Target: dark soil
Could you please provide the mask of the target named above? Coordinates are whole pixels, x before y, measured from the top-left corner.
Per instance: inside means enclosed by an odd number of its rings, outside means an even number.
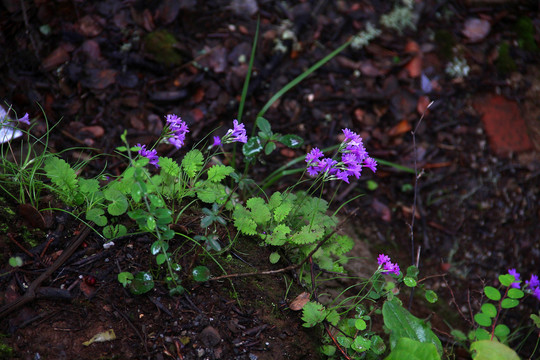
[[[314,147],[324,148],[338,143],[343,127],[360,133],[371,156],[418,170],[418,178],[413,243],[410,228],[414,198],[415,175],[381,163],[375,176],[366,171],[358,182],[327,187],[328,199],[335,193],[334,206],[360,193],[367,194],[347,206],[347,210],[359,208],[347,231],[357,241],[353,256],[371,257],[361,265],[350,265],[354,275],[369,275],[377,253],[386,252],[404,268],[418,260],[424,285],[438,292],[440,301],[434,306],[415,296],[411,312],[430,321],[448,351],[464,357],[468,353],[453,344],[448,323],[466,332],[472,326],[471,317],[481,306],[483,285],[497,285],[497,276],[515,267],[524,279],[537,272],[540,259],[540,122],[538,100],[540,96],[540,8],[531,1],[418,1],[415,10],[419,17],[415,30],[408,28],[402,35],[387,29],[372,43],[358,51],[349,48],[283,96],[265,115],[273,131],[303,136],[306,146],[296,150],[280,148],[265,163],[256,165],[252,176],[259,181],[278,167]],[[46,132],[46,121],[55,126],[48,144],[55,153],[75,147],[92,147],[91,151],[72,150],[62,153],[70,163],[96,155],[112,154],[126,128],[130,144],[151,144],[161,133],[164,115],[174,112],[188,122],[190,131],[185,149],[189,149],[215,129],[222,134],[236,117],[257,21],[249,12],[250,1],[155,1],[54,2],[5,0],[0,8],[0,98],[21,114],[27,112],[39,123],[32,130],[37,136]],[[100,239],[90,233],[76,253],[44,282],[36,300],[2,318],[0,331],[14,358],[27,359],[167,359],[318,359],[319,331],[303,329],[299,314],[282,306],[304,290],[296,284],[288,292],[282,276],[262,276],[196,283],[187,275],[195,265],[206,264],[216,275],[221,273],[212,261],[181,239],[173,240],[186,274],[184,296],[172,298],[160,283],[149,295],[133,296],[117,282],[118,271],[146,270],[154,264],[149,236],[127,237],[105,250]],[[389,1],[345,1],[259,2],[260,32],[253,75],[242,120],[250,133],[258,110],[283,86],[379,17],[392,9]],[[84,227],[59,212],[36,214],[12,202],[0,193],[1,306],[18,299],[27,287],[57,259]],[[237,252],[218,258],[229,274],[271,269],[267,250],[243,238]],[[517,310],[505,314],[504,322],[514,328],[531,325],[528,315],[539,310],[539,301],[528,296]],[[109,173],[120,174],[125,164],[117,158],[99,156],[84,169],[83,176],[95,176],[105,167]],[[470,74],[457,80],[444,73],[453,49],[470,64]],[[539,330],[527,337],[523,331],[513,344],[522,357],[530,357]],[[22,269],[12,272],[6,261],[23,250],[35,248]],[[82,346],[95,334],[113,329],[117,340]],[[465,26],[470,18],[487,20],[491,27],[487,35]],[[189,217],[177,225],[188,235],[197,235],[196,221]],[[164,145],[157,148],[160,154],[180,158],[183,152]],[[428,102],[435,101],[416,130],[414,143],[411,134]],[[275,183],[273,190],[282,190],[296,181],[294,176]],[[527,18],[533,26],[530,37],[518,29]],[[366,180],[374,180],[379,187],[368,191]],[[286,30],[295,34],[295,38],[282,38]],[[509,46],[509,57],[505,57],[501,47]],[[409,292],[403,290],[403,301],[408,302]],[[52,199],[43,197],[43,209]],[[286,51],[276,51],[278,41]],[[174,46],[165,46],[172,35]],[[431,80],[429,88],[421,73]]]

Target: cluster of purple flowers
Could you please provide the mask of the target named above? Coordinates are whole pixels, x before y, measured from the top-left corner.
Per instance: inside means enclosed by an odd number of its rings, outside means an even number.
[[[235,142],[239,142],[246,143],[247,141],[247,137],[245,127],[243,123],[238,123],[238,120],[234,119],[233,122],[233,129],[229,129],[225,135],[221,138],[218,136],[214,136],[213,141],[214,139],[212,146],[220,146],[224,144]]]
[[[366,167],[375,172],[377,164],[375,160],[369,156],[363,144],[362,138],[357,134],[348,129],[343,129],[345,138],[338,150],[341,154],[341,162],[330,158],[323,158],[324,155],[320,149],[314,148],[306,155],[307,169],[308,174],[312,176],[316,176],[322,173],[328,176],[328,180],[334,180],[338,179],[349,183],[349,177],[354,176],[358,179],[361,175],[362,168]]]
[[[173,114],[166,115],[166,121],[168,126],[171,131],[172,136],[167,140],[179,150],[184,144],[185,139],[186,135],[189,131],[187,124],[179,117]]]
[[[382,268],[381,272],[384,274],[392,273],[396,275],[400,275],[400,269],[398,264],[396,263],[392,263],[390,257],[384,254],[379,254],[377,260],[379,267],[383,267]]]
[[[30,125],[29,115],[28,113],[24,113],[26,114],[21,118],[18,119],[18,121],[24,123],[28,125]]]
[[[142,156],[147,158],[151,161],[148,162],[153,165],[157,168],[159,168],[158,161],[159,161],[159,157],[157,155],[157,149],[149,150],[146,149],[146,145],[142,145],[138,143],[136,146],[142,148],[137,152]]]
[[[525,287],[529,290],[531,294],[539,300],[540,300],[540,281],[537,275],[532,274],[530,278],[530,280],[525,281]],[[520,287],[520,277],[521,277],[520,273],[518,273],[516,269],[509,269],[508,274],[513,275],[516,281],[511,284],[511,287],[519,289]]]

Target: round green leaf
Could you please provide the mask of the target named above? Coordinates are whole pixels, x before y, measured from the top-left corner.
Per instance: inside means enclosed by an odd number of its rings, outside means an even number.
[[[510,330],[507,325],[502,324],[500,324],[495,327],[494,334],[499,338],[505,338],[510,334]]]
[[[138,295],[143,294],[153,289],[154,285],[153,279],[152,275],[148,272],[138,272],[135,276],[131,283],[130,289],[133,294]]]
[[[270,263],[275,264],[279,261],[280,257],[279,253],[275,252],[272,252],[269,257]]]
[[[336,347],[331,345],[325,345],[321,347],[321,352],[322,354],[330,357],[334,355],[336,351]]]
[[[115,216],[119,216],[125,213],[128,207],[128,203],[125,195],[118,190],[114,189],[108,189],[104,191],[104,197],[111,202],[108,206],[107,209],[110,215]]]
[[[166,255],[162,253],[161,253],[156,256],[156,263],[159,265],[164,264],[167,259],[167,255]]]
[[[438,295],[432,290],[427,290],[425,293],[425,297],[428,302],[433,303],[437,302],[438,300]]]
[[[353,342],[353,340],[347,337],[343,336],[338,336],[337,339],[339,344],[345,348],[350,348]]]
[[[490,340],[491,338],[491,334],[486,330],[482,328],[477,328],[475,331],[475,338],[478,340]]]
[[[105,226],[107,223],[107,219],[104,215],[103,217],[104,211],[104,210],[100,208],[90,208],[86,213],[86,219],[95,223],[96,225],[101,226]]]
[[[481,326],[482,326],[486,327],[491,326],[492,322],[491,318],[486,314],[482,313],[479,313],[474,316],[474,320]]]
[[[523,297],[524,296],[524,292],[522,290],[514,288],[510,288],[508,292],[508,297],[514,299],[518,299]]]
[[[410,287],[414,287],[417,285],[417,281],[414,278],[407,276],[404,278],[404,282],[406,286]]]
[[[368,190],[373,191],[377,189],[378,187],[378,185],[376,181],[372,180],[368,180],[366,183]]]
[[[122,272],[118,274],[117,278],[120,283],[125,287],[129,284],[134,277],[132,273],[128,272]]]
[[[502,285],[507,287],[511,285],[515,280],[514,276],[509,274],[499,275],[499,281],[500,281]]]
[[[276,144],[273,142],[269,142],[265,145],[265,149],[264,150],[266,155],[268,155],[272,153],[276,148]]]
[[[355,324],[356,329],[357,329],[361,331],[366,329],[367,327],[367,326],[366,322],[362,319],[356,319]]]
[[[484,292],[488,299],[492,300],[493,301],[499,301],[501,298],[501,293],[495,288],[490,286],[487,286],[484,288]]]
[[[210,277],[210,270],[205,266],[198,266],[193,269],[192,273],[194,280],[199,282],[203,282],[207,281]]]
[[[505,309],[513,308],[519,305],[519,301],[514,299],[506,298],[504,299],[503,299],[501,303],[501,307]]]
[[[408,267],[406,272],[406,276],[415,278],[415,280],[417,276],[419,272],[419,271],[418,267],[412,265]]]
[[[185,290],[183,286],[179,285],[175,287],[170,289],[169,292],[170,295],[173,296],[177,295],[181,295],[183,294]]]
[[[357,352],[364,352],[370,349],[371,343],[371,341],[361,336],[357,336],[354,340],[353,345],[352,343],[351,348]]]
[[[482,312],[492,318],[494,318],[497,314],[497,310],[495,306],[492,304],[490,303],[486,303],[482,305],[481,310]]]
[[[156,228],[156,221],[154,217],[152,216],[148,216],[146,220],[146,225],[149,230],[152,231]]]
[[[21,257],[17,256],[13,257],[10,257],[9,260],[9,265],[13,267],[19,267],[23,265],[23,261]]]
[[[386,349],[386,345],[384,341],[380,336],[376,335],[371,337],[371,351],[375,353],[376,355],[380,355],[384,353]]]

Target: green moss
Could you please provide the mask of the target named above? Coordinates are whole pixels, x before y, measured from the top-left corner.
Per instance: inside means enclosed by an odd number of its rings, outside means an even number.
[[[497,69],[500,74],[505,75],[517,69],[517,67],[513,59],[510,54],[510,47],[508,43],[504,42],[499,45],[498,53],[498,57],[496,61],[496,65]]]
[[[3,359],[12,359],[14,354],[14,352],[13,348],[5,344],[1,343],[0,344],[0,360]]]
[[[178,42],[172,34],[166,30],[158,30],[148,34],[144,39],[144,44],[146,52],[154,58],[158,62],[167,66],[178,65],[182,63],[182,56],[178,52],[175,47]]]
[[[533,52],[537,52],[539,50],[534,37],[535,31],[533,23],[531,19],[527,17],[521,17],[517,22],[515,26],[515,30],[517,34],[518,39],[518,43],[521,48],[527,51]]]

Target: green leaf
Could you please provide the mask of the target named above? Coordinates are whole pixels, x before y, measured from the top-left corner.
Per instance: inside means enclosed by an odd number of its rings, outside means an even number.
[[[327,311],[326,320],[331,324],[335,326],[337,326],[338,323],[340,319],[340,315],[338,313],[334,308],[333,310]]]
[[[274,220],[277,222],[282,222],[289,214],[292,209],[292,204],[287,202],[285,202],[274,208]]]
[[[498,289],[495,288],[490,286],[486,286],[484,289],[484,292],[488,299],[492,300],[493,301],[499,301],[501,298],[501,294]]]
[[[483,340],[472,343],[470,349],[473,354],[474,360],[519,360],[519,356],[515,352],[515,351],[500,342],[487,340]]]
[[[422,342],[434,344],[439,354],[442,354],[442,345],[440,341],[433,332],[428,324],[409,313],[406,309],[403,308],[398,299],[395,298],[387,301],[383,304],[382,314],[383,312],[384,323],[390,331],[390,338],[391,348],[394,348],[400,338],[405,337]]]
[[[488,340],[491,338],[491,334],[486,330],[482,328],[477,328],[474,333],[475,338],[478,340]]]
[[[414,278],[407,276],[403,279],[403,280],[406,286],[411,287],[415,287],[417,284],[416,280]]]
[[[131,282],[130,286],[130,290],[133,294],[138,295],[143,294],[148,292],[154,288],[154,282],[151,273],[147,272],[138,272],[135,276]]]
[[[95,193],[99,191],[99,181],[96,179],[87,179],[81,178],[78,180],[79,188],[80,192],[86,194],[91,194]]]
[[[188,177],[193,178],[202,170],[204,158],[202,152],[196,149],[193,149],[187,153],[184,157],[182,161],[182,167],[188,176]]]
[[[427,290],[425,293],[425,297],[428,302],[433,303],[437,302],[438,300],[438,295],[432,290]]]
[[[56,186],[59,191],[61,196],[64,200],[68,199],[77,187],[77,176],[75,170],[72,169],[69,164],[62,159],[55,156],[51,156],[46,158],[44,167],[47,177],[49,177],[54,185]]]
[[[317,302],[310,301],[305,304],[302,310],[303,314],[302,319],[304,322],[303,327],[312,327],[321,322],[325,319],[326,315],[326,311],[323,305]]]
[[[355,321],[355,325],[356,329],[357,329],[361,331],[365,330],[367,327],[367,326],[366,322],[362,319],[356,319]]]
[[[371,337],[371,351],[377,355],[382,355],[386,350],[386,345],[384,341],[380,336],[376,335],[375,335]]]
[[[504,299],[503,299],[501,303],[501,307],[504,309],[508,309],[516,307],[519,305],[519,301],[514,299],[506,298]]]
[[[234,225],[238,230],[247,235],[255,235],[256,233],[257,224],[251,219],[251,212],[243,207],[241,206],[237,206],[234,211],[233,214],[234,221]]]
[[[536,327],[540,329],[540,316],[539,316],[535,314],[532,314],[530,315],[531,321],[532,319]]]
[[[269,209],[265,202],[262,198],[255,197],[247,200],[246,207],[250,209],[252,218],[255,223],[260,224],[265,224],[270,220],[271,216]]]
[[[275,264],[279,261],[280,257],[279,253],[275,252],[272,252],[269,257],[269,259],[270,263]]]
[[[256,126],[264,133],[269,137],[272,135],[271,126],[269,122],[264,118],[262,117],[258,117],[256,120]]]
[[[242,147],[242,151],[244,156],[249,159],[252,159],[257,155],[263,150],[260,139],[257,137],[252,137],[248,139],[248,140]]]
[[[86,213],[86,219],[95,223],[96,225],[101,226],[105,226],[107,223],[107,218],[102,214],[104,214],[104,210],[100,208],[90,208]]]
[[[287,225],[283,224],[278,224],[274,229],[271,235],[270,235],[265,238],[265,242],[271,245],[278,246],[280,246],[286,243],[287,239],[287,235],[291,232],[291,230]]]
[[[368,190],[373,191],[377,189],[378,187],[378,183],[376,181],[372,180],[368,180],[366,181],[366,185],[368,189]]]
[[[151,253],[152,255],[156,255],[162,252],[162,250],[165,251],[167,251],[169,246],[167,242],[160,240],[156,240],[151,246]]]
[[[321,351],[322,354],[330,357],[334,355],[336,351],[336,347],[331,345],[326,345],[322,346],[320,351]]]
[[[279,142],[280,142],[290,148],[298,148],[302,146],[304,142],[302,138],[300,136],[287,134],[289,135],[284,135],[279,138]]]
[[[370,349],[371,345],[371,341],[361,336],[357,336],[351,346],[352,349],[359,353],[364,352]]]
[[[117,278],[120,283],[125,287],[129,284],[131,283],[131,282],[134,278],[133,274],[129,272],[122,272],[118,274]]]
[[[264,149],[265,155],[270,155],[276,148],[276,144],[273,142],[269,142],[265,145]]]
[[[499,276],[499,280],[503,286],[509,287],[513,282],[517,282],[516,281],[513,275],[508,274],[504,274]]]
[[[13,256],[15,257],[10,257],[8,262],[10,266],[15,267],[19,267],[23,265],[23,259],[19,256]]]
[[[406,275],[407,277],[411,277],[415,279],[416,279],[419,272],[419,268],[413,265],[412,265],[407,268]]]
[[[495,306],[493,304],[489,303],[486,303],[481,306],[481,311],[485,314],[492,318],[494,318],[497,314],[497,310]]]
[[[454,338],[456,340],[460,342],[462,342],[467,341],[467,337],[462,331],[455,329],[454,328],[451,332],[451,334]]]
[[[161,168],[161,171],[172,177],[176,178],[180,176],[180,168],[177,162],[170,158],[166,157],[160,157],[159,159],[159,163],[158,163]]]
[[[523,297],[524,297],[524,293],[522,290],[514,288],[510,288],[508,292],[508,297],[514,299],[519,299]]]
[[[209,181],[217,183],[224,179],[227,176],[235,170],[232,167],[223,165],[213,165],[208,171],[208,179]]]
[[[119,216],[123,214],[127,211],[128,206],[127,197],[118,190],[114,189],[108,189],[104,191],[104,197],[111,202],[107,208],[109,214],[113,216]]]
[[[403,337],[398,339],[396,346],[392,348],[392,351],[389,356],[386,357],[385,360],[437,360],[441,359],[437,348],[434,344],[420,341],[405,337]]]
[[[351,347],[353,343],[353,341],[351,338],[343,336],[338,336],[337,339],[339,344],[343,347],[347,349]]]
[[[162,253],[161,253],[156,256],[156,263],[159,265],[161,265],[166,262],[168,256]]]
[[[494,333],[499,339],[503,339],[507,337],[510,333],[510,329],[506,325],[502,324],[500,324],[495,327]]]
[[[193,269],[192,274],[195,281],[199,282],[203,282],[207,281],[210,277],[210,270],[205,266],[198,266]]]
[[[491,326],[492,322],[492,321],[491,317],[486,314],[482,313],[478,313],[474,316],[474,320],[481,326],[487,327]]]
[[[109,225],[103,228],[103,236],[106,238],[111,240],[120,237],[125,236],[127,233],[127,229],[124,225],[120,224],[116,225]]]

